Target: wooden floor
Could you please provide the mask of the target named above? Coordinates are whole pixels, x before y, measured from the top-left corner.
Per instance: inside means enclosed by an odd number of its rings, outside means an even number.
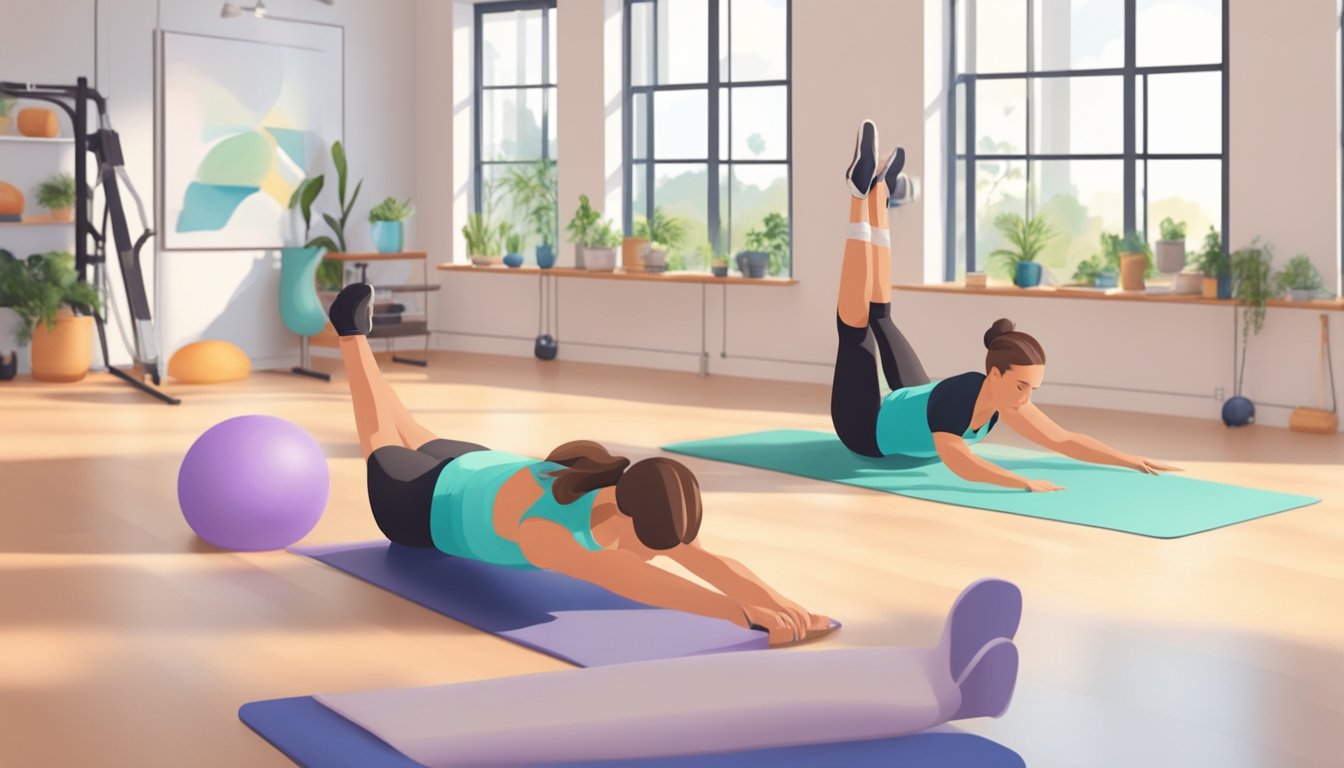
[[[1005,718],[964,724],[1018,751],[1033,768],[1064,766],[1340,766],[1344,758],[1344,440],[1257,427],[1231,431],[1216,422],[1061,408],[1048,409],[1061,422],[1121,447],[1183,465],[1190,476],[1322,497],[1321,504],[1216,531],[1169,541],[926,502],[696,460],[708,507],[703,540],[738,557],[807,607],[842,618],[846,628],[814,647],[932,643],[945,609],[962,586],[986,574],[1012,579],[1024,588],[1026,611],[1018,640],[1024,659],[1017,697]],[[102,375],[65,387],[0,382],[0,764],[20,766],[282,766],[290,763],[236,720],[237,707],[246,701],[319,692],[441,683],[564,668],[557,661],[463,626],[296,555],[216,552],[195,538],[178,512],[174,488],[179,461],[198,433],[227,417],[254,412],[281,416],[302,425],[323,445],[332,471],[332,502],[306,543],[375,539],[346,385],[260,371],[234,385],[168,388],[184,399],[178,408],[159,405]],[[425,424],[442,434],[536,456],[567,439],[589,436],[643,458],[665,442],[768,428],[827,428],[826,388],[578,364],[439,353],[428,370],[393,366],[388,377]]]

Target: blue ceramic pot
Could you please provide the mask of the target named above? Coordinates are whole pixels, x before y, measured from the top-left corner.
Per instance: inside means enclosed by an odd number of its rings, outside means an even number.
[[[515,253],[509,253],[504,256],[503,261],[506,266],[510,268],[518,268],[522,266],[524,260],[521,254]]]
[[[538,267],[542,269],[548,269],[554,266],[556,261],[556,255],[553,245],[537,245],[536,252],[536,262]]]
[[[1035,287],[1040,284],[1041,276],[1041,264],[1033,262],[1019,262],[1016,266],[1014,278],[1014,282],[1018,287],[1027,288]]]
[[[1095,283],[1095,287],[1100,288],[1114,288],[1118,286],[1118,274],[1114,272],[1105,272],[1098,274]]]
[[[371,236],[376,250],[380,253],[393,253],[402,252],[404,227],[402,221],[377,221],[371,223]]]

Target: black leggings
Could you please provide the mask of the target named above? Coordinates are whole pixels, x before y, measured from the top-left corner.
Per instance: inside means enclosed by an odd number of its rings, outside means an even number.
[[[889,388],[893,390],[927,384],[930,380],[912,347],[890,319],[890,303],[869,303],[869,322],[867,328],[858,328],[847,325],[836,315],[839,341],[834,373],[831,406],[833,425],[843,444],[856,454],[873,457],[882,457],[877,440],[877,420],[883,397],[879,388],[878,373],[879,360]]]
[[[383,446],[373,451],[368,458],[367,467],[368,494],[374,518],[381,531],[392,542],[411,547],[433,547],[430,529],[430,517],[434,490],[440,473],[445,465],[466,453],[489,449],[478,444],[446,439],[435,439],[415,450],[400,446]]]

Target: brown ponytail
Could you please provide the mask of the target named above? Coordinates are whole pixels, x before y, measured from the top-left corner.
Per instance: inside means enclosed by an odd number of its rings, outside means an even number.
[[[581,440],[565,443],[555,448],[546,460],[563,465],[568,468],[550,473],[556,479],[552,485],[552,494],[559,503],[568,504],[577,500],[585,494],[597,489],[616,485],[630,463],[628,458],[611,455],[602,445],[594,441]]]
[[[997,368],[1001,373],[1015,365],[1042,365],[1047,361],[1043,348],[1035,338],[1028,334],[1015,330],[1015,325],[1010,319],[1000,318],[984,333],[984,343],[988,351],[986,357],[986,374]]]

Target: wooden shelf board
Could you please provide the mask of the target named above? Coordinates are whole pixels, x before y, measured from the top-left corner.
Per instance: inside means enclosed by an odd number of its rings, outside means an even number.
[[[425,260],[428,252],[420,251],[409,251],[407,252],[385,253],[372,252],[368,253],[334,252],[329,252],[324,255],[324,260],[348,262],[363,262],[405,260]]]
[[[533,266],[510,268],[501,266],[479,267],[470,264],[440,263],[437,268],[443,271],[484,273],[488,274],[541,275],[547,274],[559,277],[586,279],[618,280],[690,284],[721,284],[767,286],[779,287],[799,284],[797,279],[791,278],[749,278],[741,276],[716,277],[709,273],[691,272],[668,272],[658,273],[615,271],[599,272],[569,267],[558,267],[543,269]]]
[[[1037,298],[1088,299],[1104,301],[1116,301],[1234,307],[1239,303],[1233,299],[1209,299],[1198,295],[1166,294],[1152,294],[1143,292],[1063,286],[1045,286],[1025,289],[1005,284],[992,284],[984,288],[972,287],[954,283],[920,285],[900,284],[892,286],[897,290],[941,293],[959,295],[978,295]],[[1344,311],[1344,299],[1320,299],[1310,301],[1270,300],[1267,305],[1273,307],[1335,311]]]
[[[48,215],[44,216],[28,216],[17,222],[11,221],[0,221],[0,226],[73,226],[73,220],[69,221],[60,221]]]
[[[30,143],[39,144],[73,144],[74,140],[73,137],[57,137],[51,138],[35,137],[31,137],[19,135],[0,135],[0,142]]]

